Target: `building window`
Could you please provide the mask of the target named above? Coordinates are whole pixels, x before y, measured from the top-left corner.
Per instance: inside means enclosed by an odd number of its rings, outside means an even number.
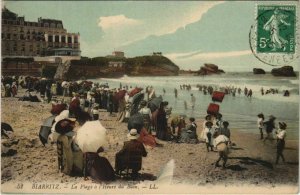
[[[64,36],[61,37],[61,42],[64,43],[66,42],[66,37]]]
[[[44,27],[49,27],[49,24],[48,23],[44,23]]]
[[[74,39],[74,43],[78,43],[78,36],[75,36]]]
[[[55,42],[59,42],[59,36],[57,34],[55,37]]]
[[[50,35],[48,37],[48,42],[53,42],[53,37],[54,36]]]
[[[17,51],[17,43],[14,43],[13,47],[13,51]]]
[[[72,43],[72,37],[68,36],[68,43]]]
[[[7,39],[11,39],[11,34],[9,32],[7,35]]]
[[[4,33],[1,33],[1,37],[3,41],[4,38],[5,40]]]
[[[50,28],[55,28],[55,24],[53,23],[51,23],[50,26]]]
[[[30,52],[34,51],[33,50],[33,45],[30,45],[29,48]]]

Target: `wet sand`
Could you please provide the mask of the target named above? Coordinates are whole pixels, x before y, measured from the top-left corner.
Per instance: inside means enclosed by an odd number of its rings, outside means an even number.
[[[149,175],[158,176],[161,169],[169,160],[175,159],[175,169],[173,179],[173,184],[179,184],[188,183],[203,186],[210,185],[233,186],[246,185],[274,187],[279,185],[298,186],[298,157],[299,159],[298,141],[287,140],[284,155],[286,159],[285,165],[280,161],[278,165],[275,165],[276,155],[276,140],[272,143],[267,140],[265,144],[259,139],[259,135],[239,132],[231,126],[232,142],[236,144],[230,151],[226,170],[219,167],[215,168],[214,164],[218,156],[218,152],[207,152],[205,143],[194,144],[176,143],[157,140],[164,146],[154,148],[146,147],[148,155],[143,161],[141,173],[145,175]],[[13,127],[15,138],[19,140],[18,144],[9,147],[18,151],[16,155],[7,157],[2,157],[1,163],[2,177],[2,191],[5,187],[4,184],[8,182],[45,182],[78,183],[83,182],[92,184],[93,180],[84,181],[82,177],[70,177],[58,172],[56,149],[56,145],[47,144],[46,147],[42,145],[38,137],[39,130],[42,123],[50,115],[51,104],[20,101],[16,98],[2,98],[1,111],[1,121],[8,123]],[[115,153],[121,149],[128,133],[127,127],[127,123],[122,123],[116,122],[116,116],[111,116],[103,109],[100,114],[100,121],[107,130],[108,143],[105,147],[105,151],[101,155],[107,158],[114,168],[115,160]],[[203,119],[196,119],[198,127],[198,135],[201,135]],[[2,144],[8,140],[2,139]],[[123,182],[120,179],[115,182]],[[18,96],[23,95],[23,93],[19,93]]]

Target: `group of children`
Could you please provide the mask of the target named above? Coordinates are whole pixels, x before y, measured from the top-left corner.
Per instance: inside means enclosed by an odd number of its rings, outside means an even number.
[[[264,117],[263,113],[261,113],[257,115],[258,119],[257,118],[257,123],[260,133],[260,140],[261,138],[265,144],[266,139],[267,140],[271,140],[273,143],[274,138],[278,141],[276,142],[277,146],[277,150],[276,163],[277,165],[280,157],[281,157],[284,163],[285,161],[285,159],[283,155],[283,151],[285,146],[286,130],[287,126],[285,122],[280,122],[279,121],[277,130],[276,131],[275,123],[276,117],[275,117],[272,115],[269,116],[269,120],[268,121],[264,121]],[[263,131],[264,130],[265,130],[267,135],[264,138]],[[275,136],[273,135],[273,131],[275,131]]]
[[[219,113],[214,116],[212,115],[207,115],[204,122],[203,127],[202,136],[201,134],[202,139],[206,142],[207,152],[209,152],[209,150],[214,151],[214,147],[219,153],[219,157],[215,164],[216,167],[220,166],[219,165],[220,160],[223,159],[223,168],[225,168],[228,157],[228,146],[231,142],[230,141],[230,135],[229,122],[227,121],[223,121],[222,116],[223,115]]]

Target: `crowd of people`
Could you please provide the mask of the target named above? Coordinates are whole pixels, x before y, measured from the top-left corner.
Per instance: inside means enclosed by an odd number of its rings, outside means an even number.
[[[253,90],[246,87],[245,86],[243,90],[241,87],[231,86],[223,86],[221,87],[209,85],[197,84],[196,87],[198,90],[199,91],[203,92],[204,95],[210,95],[214,92],[212,91],[221,91],[228,95],[232,95],[234,97],[237,95],[243,95],[250,98],[253,96]],[[274,88],[265,89],[262,87],[261,86],[260,93],[262,95],[278,94],[280,93],[278,89]],[[185,90],[190,91],[192,88],[193,87],[189,84],[184,84],[179,86],[180,88],[180,90]],[[282,92],[283,96],[290,96],[290,91],[288,90],[283,90]]]
[[[229,122],[224,120],[222,114],[218,113],[214,114],[208,114],[205,118],[200,136],[197,133],[197,128],[196,119],[191,116],[186,124],[186,115],[171,115],[171,110],[167,102],[163,100],[162,96],[156,96],[154,88],[151,86],[144,88],[123,86],[120,83],[120,88],[111,89],[107,84],[101,84],[88,81],[79,81],[75,82],[63,81],[57,81],[46,79],[40,79],[29,77],[22,78],[2,79],[2,86],[15,85],[17,90],[19,86],[27,89],[30,95],[34,90],[39,95],[39,100],[48,103],[52,102],[52,108],[51,112],[55,117],[49,138],[52,143],[57,143],[57,148],[59,167],[62,172],[71,176],[76,175],[90,176],[96,180],[113,180],[118,176],[122,175],[125,171],[128,175],[128,169],[132,170],[130,175],[133,179],[137,178],[142,166],[142,157],[147,157],[147,152],[144,145],[152,147],[162,146],[157,140],[172,141],[179,144],[184,143],[197,144],[203,142],[206,144],[207,152],[216,151],[219,153],[219,157],[216,161],[215,166],[218,167],[221,160],[223,160],[222,168],[226,168],[229,150],[231,146],[231,133],[229,127]],[[104,157],[97,155],[104,150],[103,147],[99,147],[97,151],[91,151],[83,152],[76,142],[76,126],[82,126],[88,121],[101,121],[100,110],[106,110],[110,115],[117,114],[117,122],[128,122],[128,140],[124,142],[123,148],[116,153],[115,170],[111,165],[109,161]],[[271,139],[271,135],[275,127],[274,122],[276,118],[272,116],[269,120],[265,122],[263,114],[258,114],[258,125],[261,137],[265,141]],[[286,137],[286,124],[280,121],[277,133],[277,164],[280,157],[284,160],[283,151],[285,144],[284,138]],[[212,94],[215,89],[211,86],[197,85],[200,92]],[[219,88],[227,94],[237,93],[241,94],[241,89],[232,87]],[[244,91],[245,96],[252,96],[252,90],[245,88]],[[193,110],[196,102],[195,97],[191,93],[191,99]],[[191,90],[190,85],[182,85],[180,89]],[[176,88],[174,90],[175,98],[177,98],[178,92]],[[267,137],[263,136],[263,129],[266,129]]]

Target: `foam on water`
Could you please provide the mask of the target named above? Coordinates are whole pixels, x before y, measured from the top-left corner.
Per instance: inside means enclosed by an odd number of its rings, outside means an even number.
[[[246,87],[254,92],[252,98],[246,98],[243,94],[234,96],[226,95],[223,102],[220,105],[220,110],[223,115],[230,123],[231,129],[236,129],[249,132],[258,132],[256,122],[258,113],[263,112],[266,117],[271,114],[276,116],[278,121],[285,121],[288,123],[289,131],[288,137],[298,139],[299,119],[299,80],[273,77],[272,75],[260,75],[231,73],[233,74],[229,74],[206,76],[181,76],[159,77],[131,77],[125,76],[121,78],[99,79],[94,79],[95,82],[104,83],[108,82],[111,88],[118,88],[120,84],[134,87],[138,86],[142,87],[153,86],[157,95],[163,95],[164,100],[169,101],[169,106],[173,107],[172,113],[177,114],[183,114],[199,118],[204,118],[208,104],[211,103],[211,97],[198,90],[196,84],[205,85],[210,85],[220,87],[230,86],[239,87],[243,90]],[[268,94],[262,96],[260,92],[262,86],[266,90],[271,88],[278,89],[279,94]],[[190,105],[191,95],[192,92],[196,98],[196,109],[192,110]],[[180,90],[179,86],[184,84],[189,84],[193,87],[191,91]],[[288,98],[283,96],[283,90],[289,90],[291,94]],[[174,99],[174,88],[178,88],[178,98]],[[184,101],[188,102],[188,110],[184,109]],[[163,89],[166,89],[166,94],[163,94]]]

